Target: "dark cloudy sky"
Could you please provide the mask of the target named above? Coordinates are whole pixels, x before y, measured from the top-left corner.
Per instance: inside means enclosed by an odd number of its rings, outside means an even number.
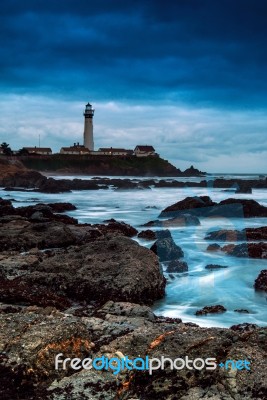
[[[96,148],[106,146],[133,147],[137,144],[153,144],[160,154],[182,168],[193,164],[199,168],[211,172],[267,172],[267,2],[263,0],[138,0],[134,1],[120,0],[61,0],[2,0],[0,11],[0,141],[6,141],[15,149],[27,145],[38,145],[38,136],[41,136],[41,145],[50,146],[57,152],[61,146],[82,140],[83,126],[83,109],[86,102],[90,101],[96,109],[94,121]]]

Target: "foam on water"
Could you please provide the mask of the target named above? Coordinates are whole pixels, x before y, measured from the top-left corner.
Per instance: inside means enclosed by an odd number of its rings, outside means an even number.
[[[234,324],[246,322],[255,323],[262,326],[267,326],[267,308],[266,293],[255,292],[253,286],[255,279],[262,269],[267,269],[267,260],[263,260],[231,257],[221,253],[210,253],[205,250],[209,243],[203,239],[208,232],[219,229],[242,229],[246,227],[253,227],[266,226],[267,218],[254,218],[250,219],[226,218],[201,218],[201,226],[193,227],[169,228],[176,243],[181,246],[185,254],[185,260],[189,266],[189,273],[175,274],[173,280],[166,274],[168,281],[165,298],[155,303],[153,309],[156,314],[174,317],[179,317],[186,321],[194,322],[202,326],[213,326],[228,327]],[[140,229],[140,225],[157,218],[162,209],[188,196],[207,195],[215,201],[220,201],[229,197],[253,199],[267,206],[266,190],[262,189],[253,190],[252,194],[235,194],[212,188],[160,188],[148,190],[126,190],[122,191],[104,190],[75,191],[64,195],[20,192],[14,192],[10,193],[0,190],[0,197],[7,198],[14,198],[18,201],[13,203],[15,207],[33,204],[37,202],[54,202],[59,201],[72,202],[78,209],[67,213],[80,221],[78,222],[97,223],[112,218],[128,223]],[[222,304],[227,309],[226,313],[203,316],[195,316],[195,311],[207,305]],[[208,264],[227,265],[227,269],[210,271],[204,268]],[[139,239],[138,240],[143,246],[150,247],[152,243]],[[247,309],[250,314],[243,314],[235,312],[236,309]],[[157,209],[145,207],[149,206],[157,206]],[[247,179],[255,177],[247,176]]]

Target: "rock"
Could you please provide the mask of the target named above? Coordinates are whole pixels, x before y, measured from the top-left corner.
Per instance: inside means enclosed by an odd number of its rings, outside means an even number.
[[[128,301],[143,304],[150,304],[155,300],[164,296],[166,283],[156,256],[149,250],[141,246],[137,242],[125,237],[112,235],[89,242],[85,245],[75,246],[60,250],[55,250],[51,256],[43,258],[35,267],[33,271],[26,271],[20,279],[28,286],[39,286],[44,289],[48,289],[59,296],[66,297],[70,299],[88,302],[92,301],[105,302],[109,300],[118,301]]]
[[[211,270],[220,269],[224,269],[229,267],[227,266],[220,265],[214,264],[210,264],[208,265],[207,266],[206,264],[205,269]]]
[[[42,309],[35,307],[30,307],[19,313],[5,314],[0,314],[1,334],[0,352],[1,356],[1,371],[0,384],[1,392],[5,394],[6,399],[16,399],[32,398],[37,385],[40,388],[43,384],[47,386],[47,383],[59,378],[73,371],[68,366],[66,371],[62,370],[55,370],[55,356],[59,353],[64,353],[64,357],[69,357],[73,358],[79,356],[84,358],[91,354],[91,350],[93,347],[90,337],[85,325],[79,320],[71,316],[67,317],[51,307]]]
[[[36,171],[27,170],[23,170],[21,171],[13,173],[15,174],[8,175],[2,179],[1,184],[3,186],[21,188],[38,188],[46,182],[47,178],[40,173]]]
[[[47,204],[52,211],[52,212],[61,213],[63,212],[76,210],[77,208],[76,206],[70,203],[64,202],[59,202],[55,203],[49,203]]]
[[[155,240],[157,236],[156,237],[156,232],[155,232],[151,230],[144,230],[142,231],[137,235],[139,239],[140,238],[148,240]]]
[[[192,166],[189,168],[188,168],[183,172],[184,176],[205,176],[206,174],[206,172],[203,172],[197,169]]]
[[[256,279],[254,285],[255,289],[258,290],[266,291],[267,293],[267,268],[266,270],[262,270]]]
[[[222,248],[222,251],[226,252],[229,255],[237,257],[242,257],[257,258],[266,259],[267,257],[267,243],[263,242],[258,242],[260,243],[244,243],[237,245],[227,245]]]
[[[158,220],[150,221],[144,224],[143,226],[150,227],[154,226],[157,227],[175,227],[192,226],[196,226],[200,225],[200,223],[199,219],[195,216],[183,214],[178,217],[170,218],[172,219],[162,220]]]
[[[152,245],[151,249],[159,258],[160,262],[166,261],[170,261],[178,259],[183,257],[185,255],[184,254],[181,248],[175,244],[175,243],[171,236],[170,238],[157,239],[155,243]]]
[[[211,313],[222,313],[227,311],[224,306],[220,305],[216,305],[212,306],[206,306],[200,310],[197,310],[195,314],[198,315],[205,315]]]
[[[233,311],[235,312],[244,313],[248,314],[250,312],[248,310],[244,309],[237,309]]]
[[[167,217],[177,217],[184,213],[200,217],[229,217],[240,218],[263,217],[267,217],[267,207],[261,205],[254,200],[240,199],[234,199],[232,198],[224,200],[218,203],[214,202],[207,196],[201,196],[199,197],[188,197],[164,209],[159,216],[160,218]]]
[[[188,264],[185,262],[177,260],[172,260],[174,261],[169,262],[166,271],[168,273],[179,273],[188,271]]]
[[[168,229],[166,229],[164,230],[156,231],[156,236],[158,240],[172,238],[171,233]]]
[[[215,243],[212,244],[211,244],[207,247],[207,251],[219,251],[221,248],[219,244]]]
[[[38,247],[40,249],[64,247],[77,243],[78,239],[68,226],[63,223],[53,221],[32,223],[26,220],[17,219],[9,221],[11,222],[0,223],[0,251],[9,250],[26,251],[34,247]]]
[[[242,186],[238,188],[237,187],[236,194],[252,194],[252,188],[249,186]]]
[[[216,204],[216,203],[211,200],[210,197],[206,196],[201,196],[199,197],[188,197],[183,200],[176,203],[164,209],[159,216],[160,218],[165,217],[177,217],[182,213],[189,213],[189,209],[191,215],[202,215],[203,211],[198,214],[197,212],[199,208],[211,207],[212,206]]]
[[[104,316],[107,314],[122,316],[125,316],[133,318],[134,317],[142,317],[146,318],[151,321],[155,320],[155,316],[150,307],[146,306],[142,306],[138,304],[135,304],[127,302],[117,302],[109,301],[103,305],[101,309],[98,310],[97,315]]]
[[[220,230],[211,232],[206,235],[205,240],[211,240],[232,241],[243,241],[250,240],[248,241],[259,240],[267,240],[267,227],[260,227],[258,228],[248,228],[241,230],[243,231],[233,230]]]
[[[255,324],[245,323],[241,323],[243,324],[239,324],[231,326],[230,329],[235,331],[246,332],[252,331],[256,329],[257,329],[258,326]]]
[[[104,234],[105,231],[106,232],[115,232],[125,235],[123,236],[131,237],[136,236],[138,232],[135,228],[130,225],[123,222],[116,221],[115,219],[110,219],[112,220],[107,220],[103,222],[108,222],[108,224],[106,227],[102,225],[95,225],[98,226]]]

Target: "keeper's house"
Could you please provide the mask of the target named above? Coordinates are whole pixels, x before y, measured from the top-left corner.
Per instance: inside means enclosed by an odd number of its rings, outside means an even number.
[[[27,151],[29,155],[52,155],[52,151],[51,148],[46,148],[38,147],[34,146],[36,147],[22,147],[24,148],[22,149]]]
[[[108,148],[99,148],[98,152],[96,152],[98,156],[99,155],[105,155],[122,156],[126,156],[133,155],[133,150],[129,150],[121,148],[115,148],[112,147]]]
[[[85,155],[90,154],[90,150],[83,145],[81,145],[78,143],[74,143],[74,145],[69,147],[62,147],[60,151],[60,154],[79,155]]]
[[[153,146],[145,145],[137,145],[134,150],[134,155],[137,157],[144,157],[153,156],[157,156],[157,155]]]

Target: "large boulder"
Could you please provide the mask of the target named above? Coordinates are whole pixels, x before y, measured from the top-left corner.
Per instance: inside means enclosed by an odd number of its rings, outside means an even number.
[[[166,272],[169,273],[176,273],[187,272],[188,270],[188,265],[186,262],[178,260],[174,260],[170,262],[169,262],[167,266]]]
[[[104,302],[109,300],[118,301],[127,301],[145,304],[150,304],[155,300],[164,296],[166,283],[157,258],[154,253],[128,238],[120,236],[108,235],[79,246],[72,246],[65,249],[52,251],[49,257],[44,257],[32,268],[26,269],[20,277],[20,284],[48,289],[57,295],[87,302],[93,301]],[[14,269],[13,278],[18,274]],[[9,269],[9,279],[13,277]]]
[[[254,200],[229,198],[218,203],[212,201],[210,197],[206,196],[202,196],[198,197],[188,197],[164,209],[158,217],[177,217],[184,213],[201,217],[235,217],[239,218],[246,217],[244,218],[259,217],[267,217],[267,208]]]

